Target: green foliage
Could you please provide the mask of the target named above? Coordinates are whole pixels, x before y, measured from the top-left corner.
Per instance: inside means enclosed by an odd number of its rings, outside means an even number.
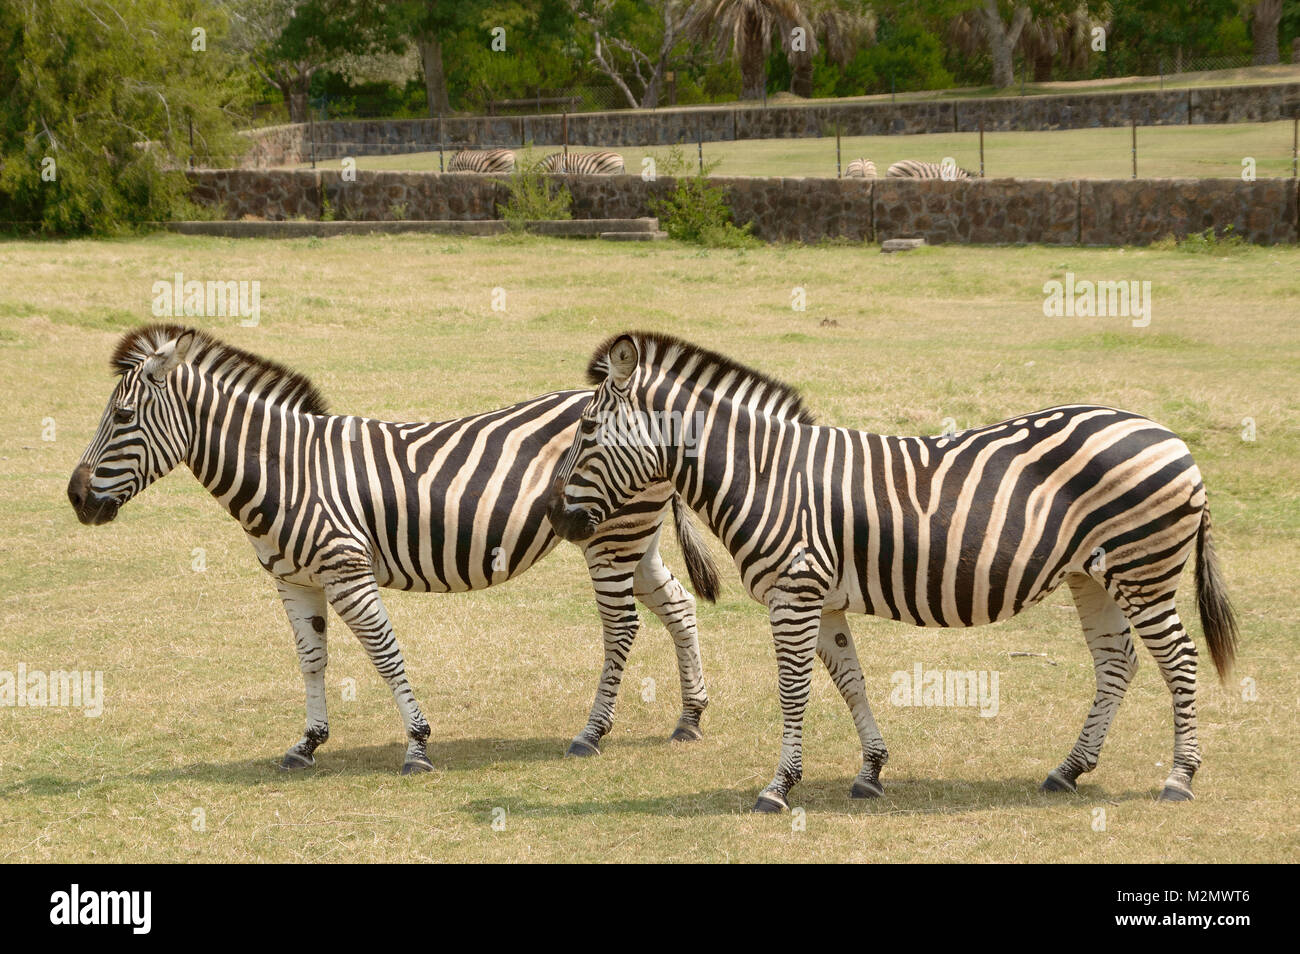
[[[509,195],[507,202],[498,206],[498,212],[513,232],[523,232],[527,221],[548,220],[566,220],[571,218],[572,195],[566,186],[556,181],[541,169],[541,158],[535,158],[530,148],[522,153],[517,154],[515,170],[506,182]]]
[[[670,237],[688,243],[717,248],[745,248],[761,244],[751,234],[752,222],[738,228],[733,222],[731,211],[727,205],[725,189],[710,183],[707,176],[717,163],[706,164],[702,173],[682,175],[688,164],[680,147],[674,145],[666,159],[660,162],[658,173],[675,177],[673,189],[666,198],[651,200],[650,207]]]
[[[0,110],[0,218],[34,230],[55,233],[120,233],[150,222],[192,214],[183,170],[191,158],[201,165],[226,164],[243,146],[230,121],[229,106],[247,92],[232,56],[222,51],[226,20],[220,4],[199,0],[18,0],[0,5],[0,36],[6,40],[0,55],[0,87],[6,91]],[[193,50],[191,29],[202,23],[206,50]],[[192,123],[194,146],[188,143]]]
[[[1152,244],[1153,248],[1165,251],[1175,250],[1192,254],[1225,254],[1243,251],[1249,247],[1245,238],[1236,231],[1235,226],[1230,224],[1223,229],[1221,234],[1216,234],[1215,228],[1208,228],[1202,232],[1192,233],[1179,241],[1171,236]]]

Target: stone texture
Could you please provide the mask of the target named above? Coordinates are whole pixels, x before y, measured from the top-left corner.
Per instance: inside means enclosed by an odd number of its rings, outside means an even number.
[[[455,117],[442,120],[343,120],[310,125],[266,127],[243,134],[253,142],[244,164],[252,166],[288,165],[308,161],[314,153],[318,161],[333,161],[346,156],[381,155],[434,150],[441,137],[447,156],[461,147],[559,145],[567,134],[569,145],[617,147],[725,141],[761,138],[804,138],[834,135],[836,125],[844,135],[911,134],[977,130],[982,119],[986,130],[1044,130],[1123,126],[1136,119],[1142,125],[1259,122],[1300,116],[1300,82],[1214,88],[1081,93],[1037,96],[947,100],[845,102],[763,107],[754,105],[592,113],[507,117]]]
[[[1252,182],[1229,179],[1150,179],[1146,180],[1084,180],[1079,183],[1079,243],[1086,245],[1145,244],[1173,235],[1179,238],[1211,228],[1221,235],[1228,226],[1254,244],[1297,242],[1297,179],[1262,179]]]

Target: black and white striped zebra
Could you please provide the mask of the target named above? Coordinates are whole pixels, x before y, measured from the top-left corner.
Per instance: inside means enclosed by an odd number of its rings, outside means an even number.
[[[1069,584],[1095,665],[1098,691],[1073,751],[1043,782],[1046,790],[1075,790],[1077,776],[1094,768],[1107,730],[1137,664],[1130,626],[1155,657],[1174,700],[1174,756],[1162,799],[1190,799],[1192,776],[1200,763],[1195,712],[1197,653],[1178,616],[1174,598],[1181,572],[1194,548],[1198,606],[1209,649],[1221,677],[1228,673],[1235,654],[1236,628],[1212,550],[1206,488],[1186,446],[1177,436],[1140,415],[1098,406],[1059,407],[941,437],[892,437],[814,424],[794,389],[714,353],[666,336],[638,333],[615,338],[598,348],[588,370],[598,387],[558,478],[549,515],[563,537],[583,541],[606,516],[639,490],[668,479],[732,552],[749,595],[768,607],[776,649],[784,730],[777,775],[759,795],[755,811],[779,811],[802,772],[802,724],[815,657],[820,657],[849,707],[861,740],[863,767],[850,789],[854,797],[880,795],[879,772],[888,755],[871,711],[845,613],[866,613],[929,627],[967,627],[1005,619],[1037,603],[1063,582]],[[689,454],[657,423],[676,419],[698,422]]]
[[[515,154],[512,150],[503,148],[488,150],[462,150],[455,153],[448,164],[448,172],[463,172],[483,174],[509,174],[515,171]]]
[[[565,152],[556,152],[546,156],[541,162],[542,172],[581,175],[609,175],[624,174],[624,161],[621,155],[613,152],[595,152],[589,153]]]
[[[940,164],[911,159],[905,159],[892,164],[887,168],[886,177],[920,179],[942,179],[950,181],[974,179],[974,174],[953,164]]]
[[[873,161],[865,158],[855,158],[848,163],[844,174],[846,178],[868,178],[872,179],[877,178],[877,168]]]
[[[379,586],[432,593],[477,590],[516,577],[546,555],[559,542],[545,516],[548,489],[592,392],[579,390],[553,393],[489,413],[438,423],[392,423],[329,413],[318,392],[304,376],[197,331],[173,325],[152,325],[125,334],[110,361],[119,377],[97,431],[71,477],[67,493],[82,524],[106,524],[136,494],[183,462],[244,528],[264,568],[273,576],[292,627],[306,687],[306,732],[281,761],[285,769],[314,765],[313,751],[329,737],[324,684],[327,605],[348,624],[393,692],[409,740],[402,774],[430,769],[426,746],[430,729],[405,675],[404,662],[379,593]],[[657,547],[663,519],[672,508],[693,584],[703,598],[714,599],[717,572],[671,486],[660,482],[613,515],[585,548],[604,631],[605,663],[589,721],[570,746],[570,755],[595,754],[610,727],[622,672],[638,627],[635,598],[661,618],[675,641],[684,710],[672,739],[695,740],[707,701],[696,635],[694,600],[663,563]]]

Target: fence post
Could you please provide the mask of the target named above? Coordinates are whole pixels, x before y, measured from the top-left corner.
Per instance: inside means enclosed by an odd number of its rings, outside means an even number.
[[[311,168],[316,170],[316,153],[314,131],[314,114],[309,100],[308,103],[309,125]]]
[[[441,114],[438,118],[438,144],[439,166],[439,173],[445,172],[443,150],[444,135],[443,130],[443,120]]]
[[[838,124],[836,126],[836,158],[837,178],[842,178],[841,153],[841,130]]]
[[[702,117],[697,113],[697,147],[699,168],[699,172],[702,177],[704,173],[702,151]]]
[[[193,169],[195,165],[194,158],[193,126],[192,121],[192,115],[187,112],[188,133],[189,141],[189,168]]]
[[[1293,168],[1292,177],[1297,179],[1298,165],[1300,162],[1300,114],[1293,119]]]
[[[567,172],[568,168],[567,158],[568,154],[568,122],[567,111],[562,112],[562,130],[563,152],[563,167]]]
[[[1137,123],[1136,118],[1132,118],[1132,143],[1131,147],[1132,161],[1132,178],[1137,179]]]
[[[980,165],[980,178],[985,178],[984,130],[984,122],[982,112],[979,119],[979,143]]]

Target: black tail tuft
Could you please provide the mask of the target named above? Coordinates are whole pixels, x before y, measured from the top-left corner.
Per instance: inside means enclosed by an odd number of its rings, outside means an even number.
[[[679,495],[674,494],[672,500],[672,510],[678,542],[684,556],[689,577],[696,596],[715,604],[720,591],[720,584],[717,567],[687,508],[683,504]]]
[[[1221,680],[1226,680],[1232,669],[1238,644],[1238,631],[1235,616],[1222,579],[1212,542],[1210,513],[1207,505],[1203,512],[1197,535],[1196,567],[1195,571],[1197,604],[1202,626],[1212,658]]]

